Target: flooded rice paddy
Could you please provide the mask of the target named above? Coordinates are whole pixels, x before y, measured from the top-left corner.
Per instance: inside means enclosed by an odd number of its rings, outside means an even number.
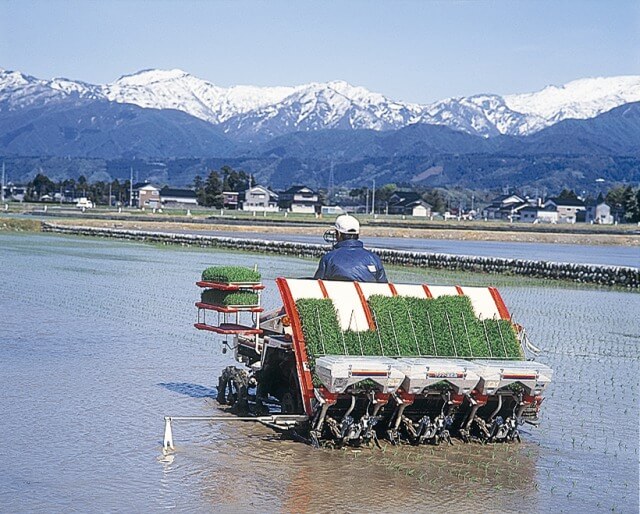
[[[298,443],[280,440],[272,431],[262,426],[174,423],[177,451],[168,457],[162,454],[163,415],[211,415],[218,412],[214,398],[218,372],[233,361],[231,353],[223,354],[214,335],[193,330],[198,289],[194,283],[203,267],[213,264],[259,264],[267,285],[265,304],[274,308],[279,302],[273,281],[276,276],[308,277],[315,269],[315,262],[282,257],[172,248],[99,240],[33,234],[0,236],[0,270],[2,278],[0,301],[0,432],[3,460],[0,470],[1,512],[114,511],[156,511],[168,509],[189,512],[235,511],[270,512],[406,512],[435,510],[446,512],[638,512],[640,294],[590,288],[546,287],[544,283],[500,278],[500,290],[515,319],[527,328],[533,341],[545,350],[539,359],[556,370],[546,397],[541,428],[526,427],[522,445],[462,445],[420,448],[383,446],[383,450],[316,450]],[[410,271],[392,267],[387,273],[397,282],[488,284],[493,277]]]

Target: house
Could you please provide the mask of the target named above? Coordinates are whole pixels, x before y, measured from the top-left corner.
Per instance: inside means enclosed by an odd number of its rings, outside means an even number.
[[[196,191],[189,189],[185,189],[171,188],[166,186],[161,189],[159,194],[162,207],[196,207],[198,204]]]
[[[412,192],[397,191],[389,198],[388,205],[388,213],[414,216],[419,217],[431,217],[431,205],[424,201],[418,193]]]
[[[553,206],[557,210],[558,216],[558,222],[563,223],[575,223],[578,217],[578,213],[586,210],[585,204],[582,200],[569,198],[570,199],[550,198],[544,203],[544,206]]]
[[[4,187],[4,200],[7,201],[11,200],[13,201],[24,202],[24,197],[26,193],[26,188],[23,186],[15,185],[10,183]]]
[[[283,209],[289,210],[289,212],[313,214],[317,212],[320,206],[318,193],[305,186],[297,185],[299,186],[293,186],[285,191],[279,193],[278,197],[279,197],[278,205]]]
[[[432,206],[426,202],[422,200],[418,200],[407,205],[405,209],[405,214],[410,215],[416,217],[430,217],[432,212]]]
[[[606,224],[614,224],[614,219],[611,213],[611,208],[605,201],[601,193],[595,202],[590,202],[586,205],[585,220],[587,223]]]
[[[161,206],[160,201],[160,189],[149,183],[137,183],[132,186],[132,190],[131,205],[141,208],[157,208]]]
[[[240,193],[233,191],[223,191],[222,196],[223,194],[223,208],[233,210],[237,210],[239,205],[239,201]]]
[[[242,203],[242,211],[265,212],[276,212],[279,210],[278,205],[278,195],[264,186],[256,185],[244,191],[244,197]]]
[[[81,197],[76,200],[76,207],[84,209],[89,208],[93,208],[93,202],[89,200],[85,197]]]
[[[505,219],[512,220],[519,217],[519,211],[530,204],[528,203],[526,199],[516,194],[504,194],[493,199],[490,204],[483,211],[483,217],[487,219]]]
[[[322,206],[321,209],[321,214],[324,216],[336,216],[341,215],[346,213],[346,211],[340,206]]]
[[[545,207],[541,206],[529,205],[519,209],[520,221],[531,223],[550,223],[554,224],[558,222],[558,212],[552,205]]]

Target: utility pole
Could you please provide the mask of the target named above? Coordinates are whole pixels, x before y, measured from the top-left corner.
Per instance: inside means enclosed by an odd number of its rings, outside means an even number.
[[[330,170],[328,186],[327,202],[330,206],[332,203],[333,193],[335,185],[334,184],[334,163],[332,159]]]
[[[131,207],[134,205],[132,204],[133,198],[133,170],[131,166],[130,171],[130,196],[129,207]]]
[[[0,202],[4,203],[5,199],[4,193],[5,185],[5,164],[3,160],[2,169],[2,179],[0,187]]]
[[[374,215],[375,215],[375,194],[376,188],[375,183],[375,179],[373,179],[372,199],[371,210],[371,214]]]
[[[108,207],[110,208],[112,204],[112,200],[111,202],[112,196],[112,182],[110,182],[109,185],[109,190]]]

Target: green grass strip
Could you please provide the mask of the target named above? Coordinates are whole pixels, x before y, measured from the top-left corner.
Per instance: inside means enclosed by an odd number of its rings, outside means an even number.
[[[261,274],[257,271],[251,268],[236,266],[213,266],[205,269],[202,273],[202,280],[206,281],[226,283],[259,283],[261,279]]]

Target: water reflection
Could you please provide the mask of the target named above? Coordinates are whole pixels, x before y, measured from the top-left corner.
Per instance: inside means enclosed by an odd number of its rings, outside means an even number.
[[[259,504],[285,512],[360,512],[374,510],[378,512],[406,512],[435,508],[446,511],[469,512],[488,510],[503,512],[518,512],[536,509],[535,471],[538,449],[531,444],[482,446],[457,444],[453,446],[394,447],[383,443],[383,449],[316,450],[294,442],[278,440],[266,433],[266,427],[235,426],[206,448],[217,455],[215,468],[210,468],[202,478],[202,493],[211,506],[232,505],[252,510]]]
[[[160,383],[158,385],[167,389],[167,390],[194,398],[210,398],[214,399],[217,398],[217,388],[209,388],[201,385],[181,382],[175,383]]]

